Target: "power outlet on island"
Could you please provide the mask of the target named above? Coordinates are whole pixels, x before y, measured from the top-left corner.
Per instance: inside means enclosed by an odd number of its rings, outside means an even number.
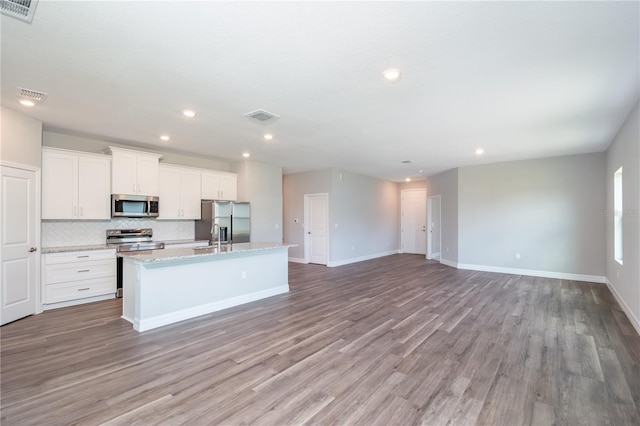
[[[246,271],[242,271],[241,274],[241,279],[246,279],[247,277]]]

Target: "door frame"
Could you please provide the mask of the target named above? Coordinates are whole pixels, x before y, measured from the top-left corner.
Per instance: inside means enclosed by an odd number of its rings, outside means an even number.
[[[309,207],[310,201],[310,197],[323,196],[325,197],[327,212],[325,223],[326,236],[325,237],[325,246],[326,266],[329,262],[329,248],[330,246],[329,241],[330,237],[329,218],[329,193],[313,193],[309,194],[304,194],[304,264],[310,264],[310,243],[309,230],[310,212]]]
[[[431,260],[433,259],[434,255],[432,251],[432,246],[433,246],[431,225],[433,221],[433,200],[438,199],[439,201],[438,206],[440,221],[439,225],[440,229],[439,236],[439,243],[440,251],[441,252],[437,253],[439,258],[438,261],[440,261],[442,257],[442,206],[441,195],[436,195],[432,196],[427,196],[427,225],[428,229],[427,238],[427,248],[426,259]]]
[[[42,196],[41,191],[41,168],[29,165],[0,160],[0,166],[28,171],[30,172],[34,172],[35,184],[35,227],[35,247],[39,249],[36,253],[35,268],[36,272],[36,281],[35,285],[36,289],[35,299],[36,301],[35,314],[39,314],[43,312],[42,299],[42,294],[44,290],[41,283],[41,261],[42,257],[41,242],[41,200]],[[0,213],[2,212],[2,208],[0,205]],[[0,252],[0,257],[2,256]]]
[[[400,234],[400,246],[399,253],[404,253],[405,237],[405,233],[403,232],[404,226],[404,219],[405,215],[404,206],[404,194],[410,192],[415,192],[420,191],[425,193],[425,199],[428,195],[427,188],[410,188],[408,189],[402,189],[400,195],[400,230],[399,228]]]

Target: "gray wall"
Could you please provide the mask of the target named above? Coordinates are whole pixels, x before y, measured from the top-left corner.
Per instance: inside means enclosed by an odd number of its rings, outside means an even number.
[[[304,194],[325,193],[329,194],[329,234],[328,263],[344,262],[397,250],[399,246],[398,236],[399,222],[399,195],[398,184],[340,170],[322,170],[311,172],[288,174],[283,178],[284,206],[284,242],[299,244],[290,250],[290,257],[304,260]]]
[[[21,113],[2,106],[0,118],[0,160],[7,162],[31,166],[40,169],[41,165],[42,122],[29,117]]]
[[[428,177],[426,181],[427,191],[427,197],[441,195],[441,261],[456,263],[458,262],[458,169],[456,168]]]
[[[458,263],[465,264],[603,276],[605,271],[604,226],[604,171],[605,157],[604,153],[589,154],[463,167],[459,169],[459,246]],[[520,253],[521,259],[516,259],[516,253]]]
[[[636,327],[640,326],[640,123],[640,108],[637,103],[606,153],[606,220],[606,276],[631,315],[635,318]],[[621,165],[623,170],[623,266],[614,260],[613,239],[613,174]]]
[[[235,170],[238,174],[238,200],[251,202],[251,242],[275,242],[279,243],[283,241],[283,226],[282,222],[283,212],[282,168],[280,167],[252,161],[242,161],[234,165]]]
[[[231,163],[225,160],[207,157],[194,154],[194,156],[168,152],[160,146],[156,147],[147,146],[143,148],[139,147],[134,144],[126,145],[95,139],[47,131],[44,131],[42,138],[42,145],[47,146],[79,151],[95,153],[103,153],[109,146],[113,146],[143,151],[149,151],[164,154],[160,162],[171,164],[209,169],[223,171],[231,171]]]
[[[283,189],[284,209],[283,215],[284,223],[284,242],[288,243],[297,244],[298,246],[289,249],[289,256],[293,258],[304,259],[304,194],[325,193],[329,194],[329,208],[331,209],[333,201],[331,193],[332,187],[332,175],[331,170],[323,170],[290,174],[284,175],[282,185]],[[331,258],[331,248],[329,248],[329,258]],[[294,223],[297,218],[298,222]]]
[[[337,262],[369,256],[397,250],[399,246],[399,216],[398,212],[399,198],[398,184],[340,170],[332,170],[332,193],[329,207],[330,213],[330,226],[331,261]]]

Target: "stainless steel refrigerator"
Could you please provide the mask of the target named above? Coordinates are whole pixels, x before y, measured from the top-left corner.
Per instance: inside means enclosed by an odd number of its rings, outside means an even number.
[[[195,221],[195,238],[199,240],[207,239],[212,241],[212,228],[215,223],[219,226],[214,228],[213,242],[217,242],[219,232],[222,243],[237,243],[250,242],[250,203],[246,202],[217,201],[211,200],[202,200],[201,205],[201,219]]]

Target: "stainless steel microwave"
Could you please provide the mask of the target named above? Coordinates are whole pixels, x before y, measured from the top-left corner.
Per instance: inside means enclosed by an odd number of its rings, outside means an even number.
[[[159,198],[154,196],[127,195],[121,194],[112,194],[111,199],[111,217],[157,217],[159,214]]]

